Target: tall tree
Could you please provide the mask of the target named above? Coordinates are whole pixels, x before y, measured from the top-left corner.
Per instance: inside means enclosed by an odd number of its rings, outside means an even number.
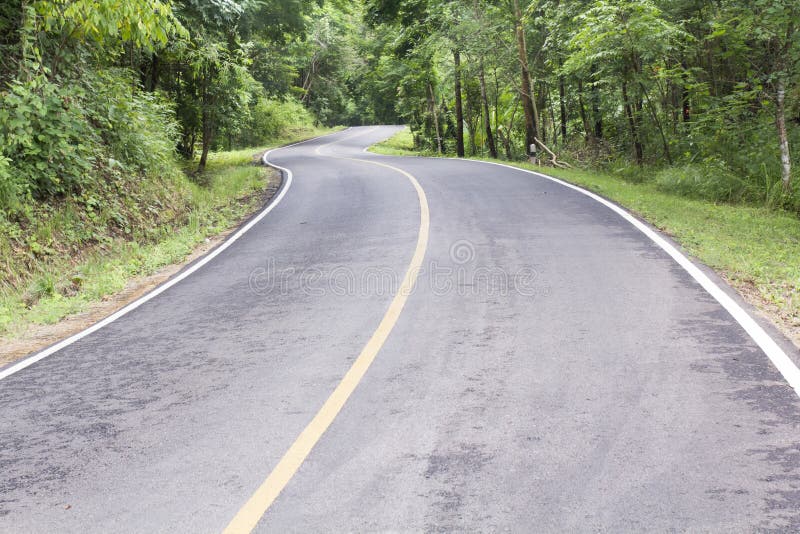
[[[461,67],[460,51],[456,48],[453,49],[454,73],[454,84],[456,124],[456,153],[458,157],[464,157],[465,153],[464,148],[464,127],[463,104],[462,100]]]
[[[531,83],[523,15],[519,5],[519,0],[512,0],[513,9],[514,23],[520,72],[520,86],[519,93],[523,108],[525,120],[525,151],[530,154],[530,147],[535,145],[535,140],[538,136],[537,122],[535,116],[533,89]]]

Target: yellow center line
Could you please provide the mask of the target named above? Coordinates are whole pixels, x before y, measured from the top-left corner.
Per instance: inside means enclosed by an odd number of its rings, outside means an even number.
[[[415,177],[402,169],[374,161],[341,157],[346,159],[388,168],[405,176],[416,190],[420,208],[420,223],[416,247],[402,282],[377,328],[355,361],[312,420],[300,434],[268,476],[225,529],[224,534],[250,533],[300,467],[324,433],[332,423],[362,379],[393,329],[416,282],[421,268],[428,242],[430,221],[427,199],[423,189]]]

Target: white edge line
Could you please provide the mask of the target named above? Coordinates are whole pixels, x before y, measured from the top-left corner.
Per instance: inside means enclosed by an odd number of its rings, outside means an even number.
[[[619,215],[644,234],[668,254],[704,288],[736,320],[767,356],[796,393],[800,397],[800,370],[771,336],[732,298],[715,283],[696,265],[669,242],[626,210],[606,199],[585,189],[557,178],[533,171],[500,163],[478,160],[468,160],[463,160],[499,166],[531,174],[554,182],[583,194],[602,204]]]
[[[0,371],[0,380],[16,373],[53,354],[108,325],[174,286],[194,273],[218,256],[258,223],[279,204],[291,186],[293,178],[292,172],[288,169],[274,164],[269,161],[269,155],[276,151],[317,140],[349,129],[343,130],[284,146],[274,148],[266,152],[262,158],[263,163],[284,172],[286,177],[277,196],[273,198],[263,210],[221,244],[184,271],[160,285],[148,293],[105,318],[89,327],[55,344]]]

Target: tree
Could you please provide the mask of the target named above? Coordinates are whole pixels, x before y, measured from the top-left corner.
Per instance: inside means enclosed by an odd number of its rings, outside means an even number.
[[[520,70],[520,88],[519,93],[523,108],[525,119],[525,149],[529,154],[531,146],[535,146],[535,140],[538,136],[538,126],[535,114],[533,88],[530,82],[531,79],[528,61],[528,52],[524,29],[524,24],[522,12],[520,8],[518,0],[513,0],[514,25],[517,42],[517,48]]]
[[[621,92],[623,109],[628,124],[635,161],[641,166],[644,157],[643,126],[645,105],[649,106],[653,122],[660,134],[665,158],[671,162],[669,145],[646,86],[650,69],[660,67],[659,63],[669,54],[686,35],[680,28],[664,19],[660,10],[651,1],[637,2],[610,2],[603,0],[580,16],[581,26],[569,43],[571,53],[564,65],[565,72],[578,72],[590,70],[601,79],[592,81],[613,85],[618,82]]]
[[[775,120],[781,163],[781,179],[784,191],[789,192],[791,188],[792,168],[786,117],[786,93],[798,83],[800,65],[800,6],[797,2],[789,0],[757,0],[746,6],[737,5],[736,11],[742,21],[739,29],[745,39],[751,38],[754,42],[752,47],[757,55],[751,62],[766,86],[771,89],[770,99],[774,101],[775,109]]]

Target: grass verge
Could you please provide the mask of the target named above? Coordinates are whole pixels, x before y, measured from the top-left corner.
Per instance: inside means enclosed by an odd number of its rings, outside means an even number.
[[[154,185],[167,193],[147,196],[149,211],[154,203],[162,209],[133,218],[124,206],[109,206],[100,201],[95,213],[89,213],[88,221],[84,202],[79,210],[69,202],[45,207],[30,219],[38,221],[36,227],[23,226],[24,235],[0,249],[0,265],[4,266],[4,279],[0,287],[0,345],[8,346],[26,337],[42,337],[35,332],[39,325],[51,325],[114,298],[135,280],[152,275],[168,266],[180,263],[215,236],[237,226],[242,220],[262,206],[270,190],[278,186],[278,174],[258,164],[254,155],[273,147],[328,133],[333,130],[304,128],[295,130],[263,147],[211,154],[205,173],[190,180],[183,176],[170,178]],[[104,201],[122,196],[134,204],[137,199],[136,184],[126,184],[127,191],[99,197]],[[129,219],[146,226],[149,215],[150,228],[120,230]],[[106,224],[106,219],[123,218],[123,223]],[[46,343],[39,339],[33,350]],[[85,230],[90,236],[78,235]],[[101,311],[105,316],[112,310]]]
[[[672,237],[690,254],[716,271],[727,280],[749,301],[771,318],[800,347],[800,237],[800,220],[790,212],[743,204],[721,204],[688,198],[662,191],[653,182],[631,183],[617,176],[595,171],[572,169],[567,170],[535,166],[528,162],[502,162],[522,168],[542,172],[588,189],[618,203]],[[381,154],[410,156],[429,155],[414,151],[412,135],[406,130],[370,149]]]

